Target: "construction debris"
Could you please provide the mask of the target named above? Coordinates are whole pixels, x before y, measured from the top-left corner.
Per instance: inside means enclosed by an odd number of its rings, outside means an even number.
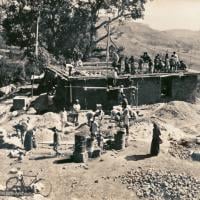
[[[200,181],[193,177],[184,173],[178,174],[176,174],[170,171],[158,170],[152,169],[144,170],[141,168],[136,169],[138,170],[132,169],[133,170],[127,172],[127,174],[119,177],[122,183],[127,185],[127,189],[130,190],[134,190],[139,198],[145,198],[149,200],[159,200],[188,199],[199,199],[200,193]]]

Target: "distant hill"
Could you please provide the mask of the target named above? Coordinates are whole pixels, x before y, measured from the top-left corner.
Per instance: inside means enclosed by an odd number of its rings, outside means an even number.
[[[119,33],[112,36],[113,41],[119,46],[125,47],[125,54],[129,55],[133,55],[137,57],[141,55],[145,51],[149,52],[149,54],[153,57],[158,53],[164,55],[167,51],[171,54],[174,50],[179,54],[180,58],[186,62],[191,68],[200,70],[200,31],[180,30],[173,30],[161,31],[155,30],[144,24],[132,22],[127,22],[121,25],[117,23],[110,27]],[[103,35],[103,31],[98,34]],[[103,43],[105,44],[106,40]]]
[[[153,57],[158,53],[164,56],[167,51],[171,54],[175,50],[179,55],[180,59],[184,60],[190,68],[197,69],[195,70],[200,70],[200,31],[182,30],[173,30],[161,31],[155,30],[151,28],[147,25],[130,21],[121,24],[117,22],[111,25],[111,29],[117,32],[117,34],[112,35],[112,39],[118,46],[122,46],[125,48],[124,53],[129,56],[133,55],[136,57],[138,57],[146,51]],[[2,37],[0,33],[0,49],[5,47],[5,45]],[[106,39],[100,43],[100,47],[106,47]],[[105,30],[103,29],[97,34],[101,35],[105,34]]]

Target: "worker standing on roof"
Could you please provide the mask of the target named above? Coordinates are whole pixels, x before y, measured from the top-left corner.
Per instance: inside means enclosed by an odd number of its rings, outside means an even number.
[[[182,70],[186,71],[185,70],[187,69],[187,65],[184,63],[185,62],[181,60],[180,63],[179,69]]]
[[[123,71],[127,74],[131,73],[130,72],[130,67],[129,58],[127,57],[125,57],[125,71]]]
[[[132,56],[129,58],[130,70],[131,74],[134,75],[136,73],[135,68],[135,61],[134,56]]]
[[[170,71],[172,72],[176,71],[176,60],[174,56],[175,55],[171,55],[170,62]]]
[[[175,61],[175,71],[177,71],[177,69],[178,69],[180,64],[179,59],[179,57],[176,52],[173,52],[173,56]]]
[[[165,58],[165,72],[169,72],[170,70],[170,62],[169,55],[170,54],[166,53]]]
[[[148,66],[148,70],[151,69],[152,63],[152,61],[150,57],[147,52],[144,52],[144,53],[141,58],[143,59],[143,64],[144,64]]]

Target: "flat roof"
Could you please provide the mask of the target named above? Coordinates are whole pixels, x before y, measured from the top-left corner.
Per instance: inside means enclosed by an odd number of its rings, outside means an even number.
[[[121,79],[130,77],[131,78],[149,78],[153,77],[157,78],[162,77],[160,78],[165,77],[183,76],[196,75],[200,75],[200,71],[189,69],[186,71],[181,71],[169,73],[151,73],[137,74],[133,75],[129,74],[119,75],[117,79]],[[61,69],[57,66],[51,66],[46,69],[50,71],[54,73],[55,73],[60,77],[63,79],[68,80],[82,80],[87,79],[85,80],[92,79],[102,79],[112,78],[112,76],[110,74],[106,75],[100,75],[102,74],[95,75],[91,75],[85,76],[81,75],[73,76],[68,76],[68,71]],[[95,70],[94,68],[93,70]]]

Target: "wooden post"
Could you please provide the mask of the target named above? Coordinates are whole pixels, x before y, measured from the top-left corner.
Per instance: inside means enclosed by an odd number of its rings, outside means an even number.
[[[107,72],[107,77],[108,75],[108,67],[109,57],[109,53],[110,39],[110,17],[108,22],[107,29],[107,34],[108,32],[107,40],[107,45],[106,50],[107,48],[106,54],[106,58]]]
[[[39,36],[39,27],[40,15],[40,11],[39,11],[37,19],[36,28],[36,38],[35,51],[35,55],[37,59],[38,57],[38,45],[39,41],[38,43],[39,38],[38,40]]]
[[[39,40],[38,42],[39,38],[39,28],[40,14],[40,10],[39,10],[37,18],[36,27],[36,37],[35,46],[35,50],[36,62],[38,62],[38,48]],[[33,98],[33,93],[34,87],[33,89],[34,83],[34,69],[33,72],[33,77],[32,86],[32,90],[31,94],[32,92],[32,96]]]
[[[138,99],[139,93],[139,89],[138,80],[137,83],[137,90],[136,103],[136,108],[138,108]]]
[[[33,89],[34,83],[34,71],[33,73],[33,77],[32,84],[31,95],[33,98],[33,93],[34,87]]]
[[[86,79],[84,79],[85,84],[84,91],[85,95],[84,93],[85,97],[85,108],[87,111],[87,100],[86,96],[87,92],[86,83]]]
[[[72,100],[73,102],[72,97],[72,86],[70,82],[70,103],[73,103]]]

